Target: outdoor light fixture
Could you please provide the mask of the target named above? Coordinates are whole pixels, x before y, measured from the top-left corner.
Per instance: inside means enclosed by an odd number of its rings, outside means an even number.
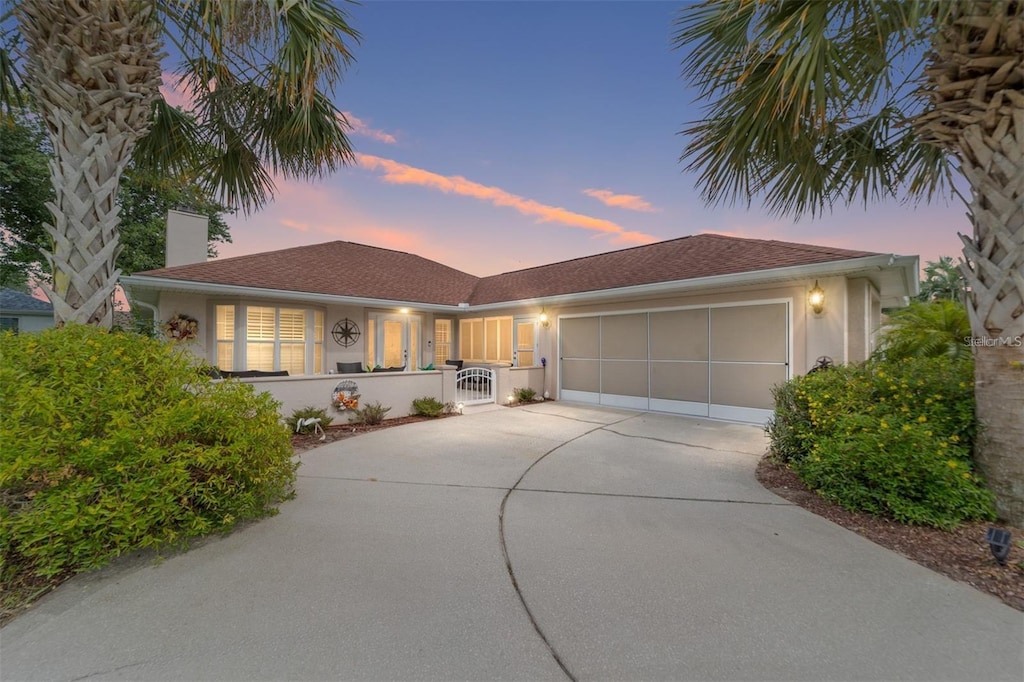
[[[507,397],[507,402],[510,406],[514,401],[514,395],[510,394]]]
[[[825,299],[825,292],[820,287],[816,279],[814,287],[808,292],[808,303],[816,315],[819,314],[823,311]]]
[[[1011,533],[1006,530],[993,527],[989,527],[986,534],[986,540],[996,561],[1001,565],[1005,565],[1008,557],[1011,546]]]
[[[543,306],[539,316],[539,320],[542,326],[546,328],[550,326],[550,322],[547,314]]]
[[[407,314],[410,312],[409,308],[402,308],[399,310],[400,314]]]
[[[457,402],[456,408],[459,414],[463,414],[464,404],[463,402],[459,402],[458,404]]]

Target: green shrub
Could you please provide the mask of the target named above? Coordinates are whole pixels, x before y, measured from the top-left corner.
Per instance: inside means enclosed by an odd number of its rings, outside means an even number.
[[[128,333],[108,333],[93,327],[70,325],[36,334],[0,335],[0,434],[3,446],[0,450],[0,554],[3,580],[28,571],[45,576],[97,567],[125,552],[139,548],[181,543],[188,538],[231,528],[236,522],[274,513],[273,504],[291,494],[295,473],[288,432],[280,422],[275,401],[267,394],[255,394],[250,386],[236,382],[214,383],[185,353],[169,344]]]
[[[383,406],[380,402],[366,403],[362,408],[356,408],[352,410],[354,418],[352,422],[370,425],[376,425],[382,423],[386,414],[393,408]]]
[[[327,414],[326,409],[308,406],[295,410],[285,421],[291,433],[301,433],[306,434],[315,432],[315,425],[306,425],[297,427],[299,420],[314,418],[320,418],[320,428],[326,428],[333,422],[333,418]]]
[[[916,358],[897,362],[885,361],[838,367],[796,378],[774,389],[775,413],[767,428],[772,456],[789,463],[809,486],[850,509],[859,509],[905,521],[949,528],[964,519],[991,517],[991,497],[972,470],[971,453],[976,432],[974,416],[973,365],[971,361],[951,361],[946,358]]]
[[[440,416],[447,411],[447,405],[432,397],[421,397],[423,398],[414,399],[412,403],[413,412],[415,415],[435,418]]]
[[[900,415],[878,418],[866,415],[847,414],[838,419],[832,433],[815,444],[808,456],[795,463],[794,468],[807,485],[846,508],[886,516],[905,523],[929,525],[949,529],[968,519],[995,519],[994,498],[973,472],[969,450],[953,437],[940,437],[931,423]]]
[[[524,403],[532,402],[537,397],[537,393],[534,389],[527,387],[523,388],[513,388],[513,394],[517,402]]]

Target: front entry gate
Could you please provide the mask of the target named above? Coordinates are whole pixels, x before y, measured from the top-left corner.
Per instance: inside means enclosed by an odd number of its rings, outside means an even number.
[[[493,370],[485,368],[473,367],[460,370],[456,373],[456,402],[466,405],[490,403],[495,403],[495,374]]]

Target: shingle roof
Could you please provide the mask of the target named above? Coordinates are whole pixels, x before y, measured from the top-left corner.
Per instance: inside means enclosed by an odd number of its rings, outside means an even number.
[[[343,241],[327,243],[159,269],[135,274],[164,278],[259,288],[389,300],[454,305],[467,300],[478,278],[433,261],[408,253]]]
[[[731,237],[713,234],[700,234],[483,278],[477,286],[469,302],[476,305],[617,288],[828,262],[878,255],[874,253],[803,244]]]
[[[0,311],[6,312],[39,313],[52,314],[53,310],[52,306],[48,301],[44,301],[15,290],[5,288],[0,290]]]
[[[477,305],[537,298],[829,262],[872,256],[877,253],[795,243],[702,234],[481,278],[412,254],[342,241],[147,271],[135,275],[268,289],[388,300],[453,305],[464,302]]]

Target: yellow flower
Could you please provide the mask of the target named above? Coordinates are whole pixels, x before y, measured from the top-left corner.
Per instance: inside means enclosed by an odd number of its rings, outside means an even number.
[[[881,420],[879,425],[881,429],[887,429],[888,427],[888,425],[886,421],[885,420]]]
[[[960,441],[958,440],[960,440],[958,435],[954,434],[949,437],[950,441],[955,443]]]
[[[963,479],[969,480],[971,479],[971,475],[967,472],[963,472],[961,475]]]
[[[927,422],[927,417],[926,415],[922,415],[918,417],[918,422],[925,423],[923,422]]]
[[[947,464],[951,469],[954,469],[958,467],[958,463],[954,460],[949,460],[948,459]]]
[[[910,431],[912,427],[908,424],[904,424],[902,427],[902,430],[905,431]]]

